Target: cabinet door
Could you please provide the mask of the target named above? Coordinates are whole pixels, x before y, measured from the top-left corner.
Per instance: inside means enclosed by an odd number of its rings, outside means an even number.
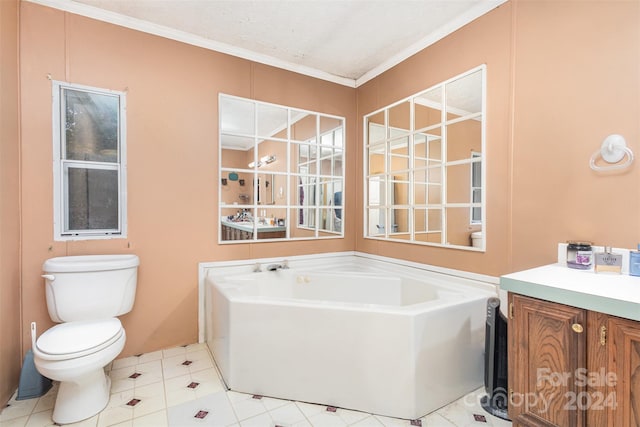
[[[510,390],[509,413],[515,426],[544,426],[581,427],[585,425],[585,411],[578,401],[585,392],[583,383],[576,381],[576,376],[586,365],[586,314],[585,310],[513,294],[509,294],[510,307],[509,334],[509,374]]]
[[[609,341],[609,374],[612,379],[612,388],[615,394],[615,409],[609,412],[608,426],[640,426],[640,327],[637,322],[610,316],[608,321]]]

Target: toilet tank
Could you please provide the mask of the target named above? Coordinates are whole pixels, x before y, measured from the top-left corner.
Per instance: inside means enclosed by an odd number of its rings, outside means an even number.
[[[46,291],[46,302],[51,319],[56,322],[66,322],[84,320],[91,320],[114,317],[127,313],[132,309],[135,297],[139,259],[136,255],[125,254],[123,255],[94,255],[58,257],[49,259],[44,262],[43,267]]]

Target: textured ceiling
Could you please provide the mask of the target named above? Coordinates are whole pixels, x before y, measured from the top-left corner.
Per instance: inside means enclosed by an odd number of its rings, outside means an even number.
[[[356,87],[499,5],[506,0],[200,0],[28,0],[38,3],[175,39],[264,63]]]

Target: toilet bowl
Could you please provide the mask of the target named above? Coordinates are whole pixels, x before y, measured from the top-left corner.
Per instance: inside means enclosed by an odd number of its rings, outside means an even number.
[[[95,321],[64,323],[49,329],[36,340],[36,327],[35,322],[31,324],[32,344],[35,364],[39,372],[46,377],[60,382],[52,419],[59,424],[67,424],[94,416],[106,407],[110,394],[110,378],[105,374],[104,367],[117,357],[122,350],[126,340],[126,334],[120,322],[116,317],[102,321]]]
[[[133,305],[137,280],[138,258],[134,255],[109,255],[102,256],[59,257],[47,260],[43,268],[45,272],[47,306],[52,320],[60,323],[46,331],[38,338],[35,321],[31,325],[32,348],[36,369],[44,376],[60,382],[52,418],[58,424],[74,423],[92,417],[104,409],[109,402],[111,382],[103,368],[116,358],[125,346],[126,332],[117,316],[129,312]]]

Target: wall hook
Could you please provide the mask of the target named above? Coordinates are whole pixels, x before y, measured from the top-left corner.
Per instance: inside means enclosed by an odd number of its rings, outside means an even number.
[[[623,136],[616,134],[611,134],[603,142],[599,151],[595,152],[591,157],[590,162],[591,169],[595,171],[600,171],[624,169],[630,166],[634,159],[634,155],[631,149],[627,147],[626,142]],[[596,161],[599,157],[609,165],[600,166],[596,164]],[[618,163],[623,160],[626,155],[627,159],[624,163]]]

